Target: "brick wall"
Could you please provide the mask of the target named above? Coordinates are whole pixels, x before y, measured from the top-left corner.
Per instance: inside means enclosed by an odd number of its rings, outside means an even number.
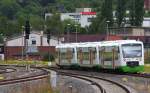
[[[24,50],[24,47],[18,46],[13,47],[9,46],[8,46],[6,47],[5,48],[5,58],[6,60],[11,59],[21,59],[22,57],[25,58],[26,56],[24,52],[22,55],[22,50]],[[39,46],[38,49],[39,52],[34,54],[35,55],[30,54],[29,53],[28,58],[32,60],[32,59],[37,60],[35,59],[40,60],[43,58],[43,54],[45,54],[49,52],[52,54],[55,54],[55,47],[53,46],[47,47],[49,46]]]

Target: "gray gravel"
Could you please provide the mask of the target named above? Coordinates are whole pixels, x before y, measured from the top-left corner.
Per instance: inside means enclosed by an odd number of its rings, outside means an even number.
[[[58,78],[57,83],[57,87],[60,91],[60,93],[98,93],[100,92],[95,90],[99,90],[99,89],[92,85],[88,82],[83,80],[77,79],[72,77],[64,76],[59,75],[57,78]]]
[[[113,80],[127,86],[129,89],[130,87],[130,90],[136,93],[150,93],[150,78],[135,77],[132,76],[122,75],[109,74],[105,73],[92,72],[78,71],[74,71],[72,72],[86,74],[87,76],[87,74],[91,75],[95,75],[100,77],[108,79]]]

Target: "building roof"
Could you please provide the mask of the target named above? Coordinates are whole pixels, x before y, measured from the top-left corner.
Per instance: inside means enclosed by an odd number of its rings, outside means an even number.
[[[78,34],[77,37],[77,42],[92,42],[101,41],[105,40],[105,35],[93,34],[95,35],[84,35]],[[64,42],[62,43],[66,43],[71,42],[73,43],[76,42],[76,34],[72,34],[70,35],[64,35]]]
[[[15,39],[22,38],[23,35],[21,34],[17,35],[15,35],[11,37],[7,38],[7,41],[14,40]],[[35,31],[33,31],[29,34],[34,34],[41,35],[41,32]],[[51,36],[52,39],[56,40],[59,39],[54,36]],[[47,38],[47,35],[45,34],[43,34],[43,37]]]

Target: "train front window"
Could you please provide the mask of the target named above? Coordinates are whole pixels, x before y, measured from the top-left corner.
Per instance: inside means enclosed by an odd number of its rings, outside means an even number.
[[[140,44],[123,44],[122,47],[123,56],[124,58],[128,58],[141,57],[142,55],[142,45]]]

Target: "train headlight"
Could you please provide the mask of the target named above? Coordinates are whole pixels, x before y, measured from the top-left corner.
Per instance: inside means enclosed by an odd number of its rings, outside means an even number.
[[[125,63],[126,61],[126,59],[124,58]]]

